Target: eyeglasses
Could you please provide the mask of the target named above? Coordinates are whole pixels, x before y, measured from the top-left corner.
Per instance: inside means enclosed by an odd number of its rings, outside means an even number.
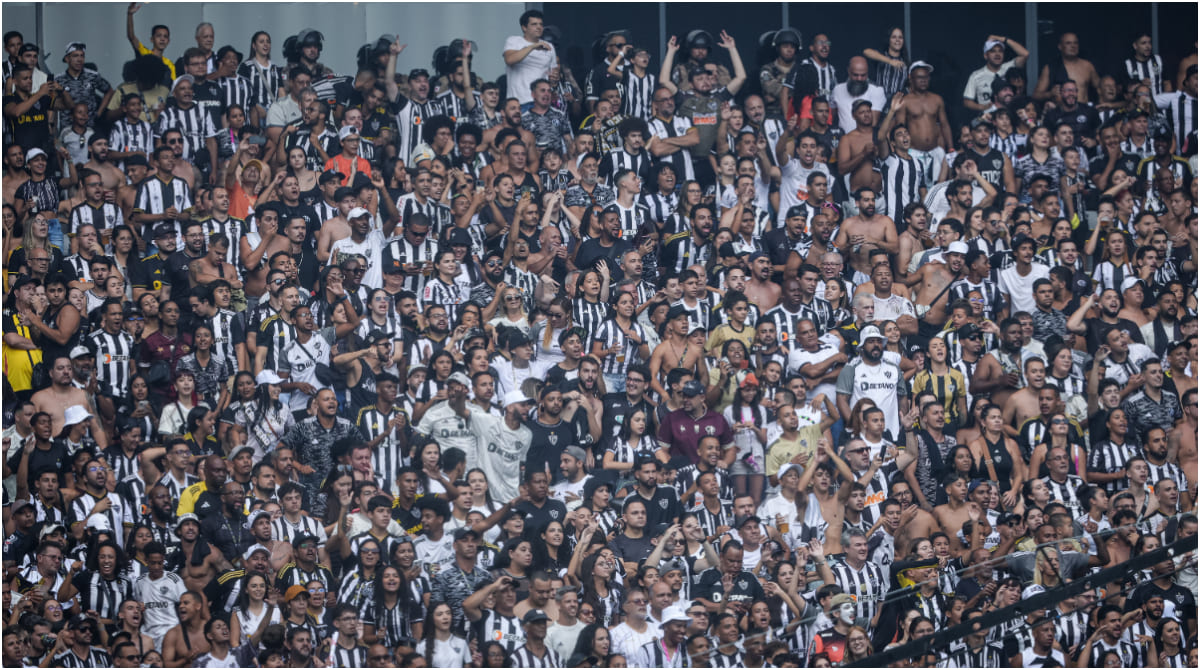
[[[128,661],[139,661],[140,657],[136,654],[129,654],[119,657]]]
[[[391,658],[390,655],[375,655],[369,657],[368,660],[373,661],[385,662],[390,661]]]
[[[486,263],[487,268],[488,267],[497,267],[502,265],[501,261],[495,260],[491,260]]]
[[[48,606],[43,609],[49,612],[60,612],[64,609],[60,606]]]
[[[319,588],[315,589],[308,589],[309,593],[314,595],[323,594],[327,592],[327,590],[323,588]]]
[[[88,468],[88,473],[103,473],[107,472],[107,468],[98,466],[93,466]]]
[[[270,283],[274,285],[282,285],[286,283],[286,279],[275,279],[277,280],[272,280]]]

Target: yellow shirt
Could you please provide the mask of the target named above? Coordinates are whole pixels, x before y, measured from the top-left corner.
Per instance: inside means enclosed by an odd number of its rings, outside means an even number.
[[[765,473],[769,476],[775,476],[783,465],[791,461],[795,456],[803,454],[811,454],[815,457],[817,448],[822,432],[819,425],[809,425],[798,429],[798,437],[790,442],[782,437],[771,444],[765,457]]]
[[[194,513],[195,505],[199,497],[202,493],[207,491],[206,482],[202,481],[188,487],[181,493],[179,502],[177,508],[177,517],[184,514]]]
[[[174,62],[168,59],[164,56],[160,57],[164,64],[168,69],[170,75],[171,81],[175,80],[177,76]],[[139,55],[144,55],[153,54],[152,50],[148,48],[143,44],[139,42],[138,47],[138,51]]]
[[[745,346],[748,355],[756,337],[756,329],[747,324],[741,332],[736,331],[728,322],[714,329],[707,340],[706,349],[716,356],[720,356],[721,349],[725,342],[731,340],[740,340]]]
[[[42,361],[42,351],[38,349],[26,350],[3,344],[4,373],[13,391],[27,391],[32,389],[32,375],[33,367]],[[25,338],[32,340],[30,329],[27,325],[23,325],[19,316],[15,311],[5,309],[3,334],[14,333]]]

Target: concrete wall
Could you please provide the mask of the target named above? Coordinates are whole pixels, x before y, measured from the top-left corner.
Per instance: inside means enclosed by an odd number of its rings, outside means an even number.
[[[326,36],[322,62],[340,73],[353,74],[356,68],[355,56],[360,46],[385,34],[397,34],[408,47],[397,62],[400,73],[419,66],[430,70],[433,50],[460,36],[475,40],[480,49],[473,68],[484,78],[493,80],[503,74],[502,48],[505,36],[519,34],[518,16],[524,11],[525,3],[253,3],[210,3],[160,2],[144,5],[134,17],[138,37],[148,43],[151,26],[162,23],[172,28],[172,41],[166,52],[167,58],[178,59],[193,44],[196,24],[206,21],[215,25],[215,49],[229,43],[248,55],[251,35],[262,28],[270,32],[273,40],[272,58],[281,66],[283,41],[306,27],[319,30]],[[121,67],[133,55],[125,36],[126,3],[43,3],[41,47],[47,53],[46,66],[54,75],[63,71],[62,54],[67,42],[78,40],[88,44],[87,56],[114,85],[120,82]],[[4,30],[19,30],[27,41],[37,41],[34,2],[4,2],[3,9]]]

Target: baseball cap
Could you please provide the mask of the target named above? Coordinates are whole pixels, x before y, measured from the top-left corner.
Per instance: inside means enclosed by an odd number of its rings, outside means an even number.
[[[414,149],[410,156],[410,160],[409,165],[416,166],[421,162],[427,160],[431,160],[435,158],[435,154],[431,147],[427,144],[423,143],[414,148]]]
[[[453,532],[453,537],[454,541],[458,541],[470,536],[477,540],[480,539],[479,534],[472,528],[468,526],[464,526],[457,529]]]
[[[1134,287],[1140,285],[1145,289],[1144,283],[1141,279],[1135,276],[1125,277],[1122,282],[1121,287],[1121,293]]]
[[[249,559],[254,554],[261,551],[270,555],[270,551],[268,548],[261,544],[256,543],[247,548],[243,554],[243,560]],[[269,514],[260,510],[256,510],[255,513],[252,513],[250,519],[252,519],[246,523],[252,524],[253,520],[257,518],[256,513]]]
[[[190,513],[186,513],[179,516],[176,522],[176,528],[177,530],[186,522],[190,521],[200,525],[200,521],[197,515]]]
[[[330,170],[322,173],[318,179],[318,185],[324,185],[330,182],[335,181],[341,182],[344,178],[344,175],[334,170]],[[336,200],[336,191],[335,193],[335,202]]]
[[[945,253],[955,253],[964,255],[970,250],[964,241],[953,241],[948,246]]]
[[[69,357],[73,360],[78,358],[92,355],[91,351],[84,345],[76,345],[70,352]]]
[[[39,156],[46,157],[47,155],[45,151],[39,148],[35,147],[29,150],[26,154],[25,159],[26,163],[30,162],[35,158]]]
[[[85,43],[76,41],[72,41],[67,44],[64,50],[63,62],[68,56],[76,51],[82,51],[86,49]]]
[[[770,259],[770,255],[763,251],[757,251],[751,255],[749,259],[748,259],[751,264],[760,258],[765,258]]]
[[[18,55],[30,52],[36,53],[40,52],[39,47],[35,44],[28,42],[26,42],[20,47]]]
[[[251,529],[255,522],[260,518],[265,516],[269,517],[270,513],[261,509],[250,511],[243,525],[247,530]],[[244,556],[250,556],[249,551]]]
[[[799,217],[807,219],[807,208],[801,205],[795,205],[787,209],[785,218],[790,219],[795,217]]]
[[[802,467],[798,464],[788,462],[782,465],[779,469],[776,476],[779,480],[794,469],[798,472],[802,471]]]
[[[859,342],[865,343],[867,340],[875,338],[880,339],[884,339],[884,338],[879,329],[874,325],[870,325],[862,330],[859,336]]]
[[[343,141],[351,137],[359,137],[359,132],[356,126],[348,125],[338,129],[338,137],[339,141]]]
[[[1004,46],[1004,42],[997,40],[986,40],[983,49],[984,54],[993,48],[997,46]]]
[[[663,611],[663,615],[661,621],[663,624],[675,622],[691,623],[692,619],[683,609],[677,606],[670,606]]]
[[[370,215],[370,213],[367,209],[360,207],[355,207],[347,214],[347,219],[354,219]]]
[[[11,512],[15,513],[26,507],[36,507],[30,500],[26,499],[19,499],[13,502]]]
[[[705,387],[700,381],[692,380],[684,384],[682,391],[683,395],[692,397],[702,395],[705,393]]]
[[[195,84],[195,79],[192,75],[188,74],[183,74],[175,79],[172,83],[171,88],[171,92],[174,93],[176,89],[181,83],[185,82]]]
[[[174,225],[167,223],[160,223],[153,228],[153,235],[156,240],[163,237],[175,237],[176,233]]]
[[[542,621],[549,621],[550,619],[544,611],[540,609],[530,609],[522,618],[522,624],[529,624]]]
[[[308,597],[309,595],[307,588],[305,586],[297,585],[293,585],[286,590],[285,597],[285,602],[290,602],[296,598],[301,596]]]
[[[248,451],[252,453],[254,452],[254,448],[249,445],[243,444],[234,447],[231,451],[228,457],[229,460],[232,460],[236,458],[242,453]]]
[[[470,235],[465,229],[454,227],[449,232],[447,240],[449,246],[470,246],[472,242]]]
[[[10,290],[14,292],[19,289],[27,285],[33,284],[37,283],[35,279],[28,275],[23,274],[19,274],[12,284]]]
[[[751,514],[750,515],[738,516],[735,521],[734,527],[739,529],[751,522],[762,523],[761,519],[757,515]]]
[[[577,460],[582,461],[586,461],[586,452],[579,446],[575,445],[571,445],[564,448],[564,453],[568,454]]]
[[[855,598],[851,594],[842,593],[833,596],[831,603],[831,609],[835,609],[844,604],[856,604]]]
[[[922,68],[928,69],[931,74],[934,70],[933,66],[922,60],[918,60],[913,63],[909,66],[908,71],[911,74],[915,69]]]
[[[471,379],[464,373],[460,371],[451,374],[447,381],[457,383],[469,388],[471,387]]]
[[[852,110],[856,110],[859,107],[865,105],[869,106],[873,103],[866,99],[860,99],[852,102]]]
[[[528,346],[532,343],[528,336],[525,335],[524,332],[518,330],[510,334],[508,341],[508,349],[513,349],[524,346]]]
[[[957,330],[958,339],[969,339],[979,335],[982,332],[979,326],[973,323],[968,323]]]
[[[292,541],[293,548],[298,548],[305,543],[311,541],[315,542],[319,540],[317,537],[306,533],[300,533]]]
[[[364,344],[368,346],[374,345],[380,342],[388,339],[388,335],[379,329],[372,329],[367,335],[364,340]]]
[[[48,523],[43,527],[39,533],[39,541],[44,539],[48,536],[60,532],[65,534],[67,529],[64,525],[56,523]]]
[[[673,320],[681,316],[685,316],[688,314],[688,310],[681,304],[677,304],[670,307],[667,314],[667,321]]]
[[[256,377],[256,381],[258,385],[276,385],[281,384],[283,380],[275,371],[269,370],[261,370]]]
[[[969,125],[972,130],[977,128],[983,126],[990,128],[992,127],[992,124],[986,119],[982,117],[977,117],[972,119]]]

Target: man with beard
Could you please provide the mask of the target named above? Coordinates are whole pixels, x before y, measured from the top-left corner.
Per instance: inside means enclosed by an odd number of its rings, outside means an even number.
[[[615,201],[616,196],[614,190],[608,186],[599,182],[599,167],[602,160],[599,154],[590,152],[581,156],[578,165],[579,181],[567,187],[564,197],[564,204],[575,217],[582,217],[586,207],[605,207]],[[655,147],[662,146],[660,142],[656,142]]]
[[[110,152],[109,138],[98,134],[92,136],[88,141],[90,159],[82,167],[97,173],[101,178],[102,184],[102,198],[107,202],[114,202],[116,188],[126,183],[126,176],[116,165]],[[83,180],[83,174],[81,169],[79,178]]]
[[[814,109],[816,97],[828,97],[837,84],[836,70],[829,61],[831,42],[827,35],[819,33],[814,36],[809,46],[810,56],[790,70],[782,85],[780,102],[785,119],[795,115],[799,116],[801,131],[814,123],[818,111]]]
[[[765,104],[765,113],[773,117],[784,117],[781,100],[784,84],[795,64],[796,55],[801,43],[801,35],[791,28],[785,28],[778,31],[773,38],[772,45],[776,52],[776,58],[760,68],[759,79],[764,96],[759,100]],[[749,116],[749,99],[747,99],[747,116]],[[762,123],[759,118],[755,123]]]
[[[548,480],[557,469],[566,446],[580,444],[583,438],[575,415],[579,408],[580,391],[563,392],[560,387],[553,384],[545,384],[539,393],[538,411],[536,418],[527,421],[525,425],[530,431],[530,446],[525,463],[526,473],[533,471],[548,473]],[[506,400],[511,396],[510,392],[504,395]]]
[[[1024,386],[1021,343],[1024,338],[1020,322],[1010,317],[1001,322],[1000,327],[1001,338],[998,349],[989,351],[980,358],[974,376],[970,378],[970,391],[973,396],[980,397],[990,396],[993,403],[1002,408],[1016,391]]]
[[[963,276],[964,262],[968,250],[965,242],[953,241],[947,248],[944,254],[945,263],[926,263],[908,277],[903,283],[911,288],[916,287],[912,302],[917,306],[918,312],[925,311],[921,316],[921,324],[928,324],[928,336],[932,336],[946,321],[948,316],[951,293],[948,287]]]
[[[1063,100],[1062,84],[1071,81],[1078,83],[1078,101],[1085,104],[1089,101],[1089,88],[1098,90],[1100,83],[1098,73],[1091,62],[1080,57],[1079,37],[1074,33],[1066,32],[1060,35],[1057,46],[1060,56],[1042,67],[1033,96],[1034,100]]]
[[[1133,342],[1142,343],[1141,329],[1132,321],[1119,317],[1122,301],[1120,293],[1114,289],[1104,289],[1098,299],[1093,295],[1089,295],[1075,312],[1069,318],[1066,325],[1067,329],[1076,334],[1086,336],[1087,351],[1094,354],[1103,343],[1103,334],[1111,328],[1117,328],[1125,332]],[[1087,316],[1094,305],[1099,308],[1099,316],[1094,318]]]
[[[619,261],[626,252],[633,248],[621,231],[621,211],[616,203],[605,208],[601,216],[601,236],[586,240],[577,248],[574,265],[581,270],[588,270],[596,267],[598,262],[603,260],[610,270],[612,282],[621,281],[624,277],[624,271]],[[637,177],[632,173],[625,172],[626,179]]]
[[[201,523],[202,533],[228,561],[234,561],[249,546],[255,541],[246,527],[247,518],[243,511],[244,507],[244,491],[241,485],[231,480],[220,485],[220,506],[218,512],[209,514]]]
[[[1129,422],[1129,432],[1140,437],[1148,431],[1157,427],[1168,432],[1182,416],[1179,396],[1163,388],[1164,374],[1161,361],[1156,358],[1149,358],[1141,363],[1141,374],[1144,380],[1140,389],[1128,395],[1122,404]]]
[[[716,140],[718,121],[718,110],[722,104],[733,99],[746,80],[746,73],[734,40],[729,34],[723,31],[718,45],[728,50],[734,69],[734,76],[727,85],[718,87],[718,66],[714,63],[695,64],[689,71],[690,90],[680,90],[671,80],[671,72],[675,56],[679,49],[679,44],[675,35],[670,39],[659,75],[659,80],[676,98],[676,105],[681,115],[690,119],[692,124],[699,129],[700,140],[692,152],[696,177],[704,185],[711,185],[715,179],[712,167],[707,157]]]
[[[780,266],[772,265],[772,258],[764,252],[757,252],[751,256],[749,261],[750,271],[750,279],[746,281],[744,287],[745,297],[753,304],[757,314],[763,314],[773,309],[778,305],[782,291],[776,280],[776,274],[781,280],[784,273],[775,273],[774,269]],[[802,219],[797,217],[788,220],[803,223]],[[790,255],[796,253],[789,248],[786,252]],[[757,319],[747,319],[747,323],[756,322]],[[739,267],[730,270],[730,272],[741,271]],[[727,285],[727,290],[734,288]],[[786,235],[787,228],[782,231]]]
[[[1146,344],[1154,351],[1156,356],[1165,357],[1169,343],[1183,339],[1182,325],[1179,315],[1179,301],[1173,290],[1169,287],[1164,287],[1158,295],[1155,304],[1157,308],[1157,313],[1154,319],[1141,327],[1140,331]]]
[[[692,666],[693,662],[688,656],[688,650],[686,644],[687,630],[692,618],[680,607],[669,607],[663,614],[661,621],[662,638],[647,643],[630,654],[629,662],[631,667],[683,668]]]
[[[830,103],[837,110],[838,126],[842,131],[848,133],[856,128],[856,120],[853,115],[859,101],[870,102],[871,112],[870,126],[874,127],[878,125],[883,110],[887,102],[883,89],[869,82],[868,76],[869,66],[866,58],[862,56],[855,56],[850,59],[848,67],[849,77],[847,81],[834,86],[830,94]]]
[[[850,258],[852,268],[856,271],[855,284],[864,284],[872,270],[871,259],[873,250],[881,249],[890,254],[896,253],[899,248],[895,224],[892,219],[876,211],[875,207],[877,190],[865,186],[854,193],[859,213],[846,219],[840,227],[834,245]]]
[[[796,133],[796,125],[789,123],[788,127],[775,146],[775,156],[781,173],[780,196],[780,212],[785,213],[795,206],[802,205],[813,197],[810,186],[814,174],[822,174],[827,180],[833,178],[827,165],[816,161],[819,143],[816,135],[807,131]],[[806,218],[811,222],[811,210]]]
[[[504,156],[498,150],[502,149],[504,137],[500,134],[507,129],[509,137],[513,135],[526,147],[537,147],[536,138],[533,133],[522,126],[522,118],[521,105],[516,98],[510,98],[504,102],[501,115],[502,123],[483,132],[483,146],[488,147],[498,159],[503,160]],[[481,173],[480,178],[489,184],[493,175],[497,175],[504,171],[503,167],[492,163],[490,172],[485,168]]]
[[[862,398],[869,398],[883,411],[887,421],[887,430],[898,439],[901,434],[899,416],[908,412],[909,402],[908,389],[898,366],[882,360],[885,340],[879,329],[874,326],[868,326],[860,331],[858,351],[861,357],[843,368],[837,379],[837,405],[839,413],[844,417],[852,416],[851,408]]]
[[[760,277],[758,270],[753,264],[750,269],[751,281],[757,288],[747,293],[759,303],[759,291],[766,286],[773,286],[776,293],[779,289],[778,284],[783,279],[785,271],[795,254],[797,261],[801,260],[800,249],[806,235],[808,216],[807,209],[802,205],[793,205],[786,210],[783,225],[776,227],[762,236],[762,243],[768,268],[766,277]]]
[[[983,44],[984,66],[971,73],[963,93],[963,106],[976,113],[986,111],[992,103],[992,84],[997,78],[1002,77],[1012,68],[1023,68],[1030,53],[1020,44],[1009,38],[996,35],[989,35]],[[1005,62],[1006,47],[1010,47],[1016,55],[1015,59]]]

